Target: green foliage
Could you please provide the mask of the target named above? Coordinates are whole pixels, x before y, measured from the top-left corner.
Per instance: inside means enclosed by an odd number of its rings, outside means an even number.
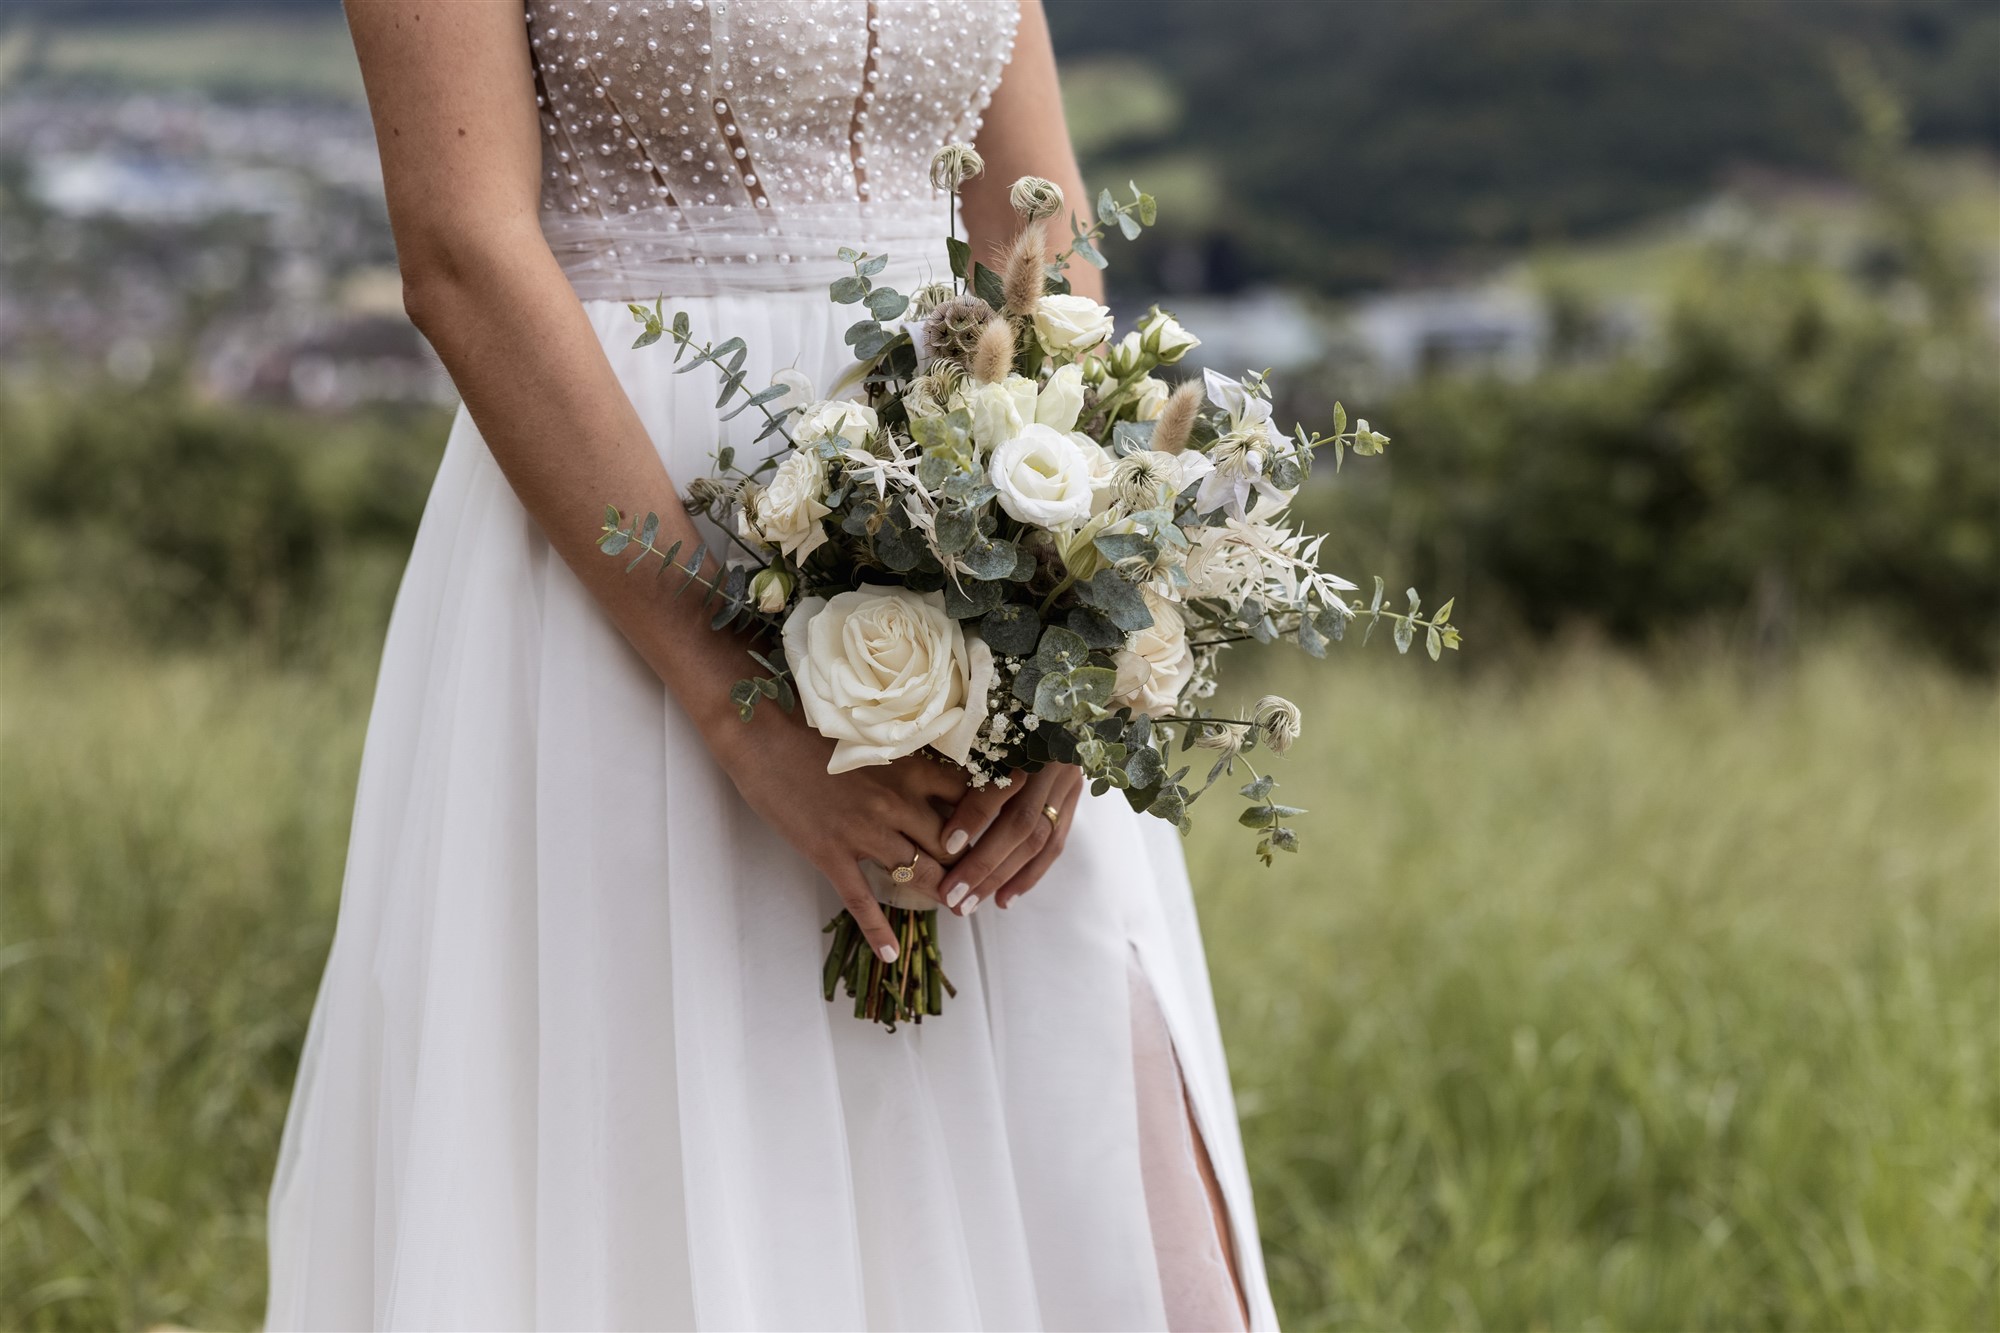
[[[1811,253],[1716,247],[1694,259],[1671,291],[1658,336],[1637,354],[1608,362],[1578,359],[1530,380],[1423,380],[1384,404],[1406,441],[1372,478],[1349,472],[1329,562],[1337,566],[1387,540],[1406,551],[1401,567],[1422,584],[1459,589],[1488,644],[1517,622],[1543,634],[1583,621],[1628,642],[1674,634],[1691,621],[1727,618],[1767,643],[1791,637],[1799,619],[1866,614],[1970,667],[2000,663],[2000,347],[1973,311],[1931,231],[1905,217],[1917,239],[1883,238],[1862,275],[1843,272]]]
[[[447,427],[439,411],[362,414],[337,422],[295,413],[204,404],[173,388],[119,391],[92,385],[87,391],[0,395],[0,604],[17,627],[52,633],[124,631],[143,641],[189,643],[246,632],[287,648],[319,629],[330,612],[351,612],[370,625],[381,617],[419,517]]]

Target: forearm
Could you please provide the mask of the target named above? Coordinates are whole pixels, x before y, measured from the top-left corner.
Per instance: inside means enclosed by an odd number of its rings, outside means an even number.
[[[743,728],[728,700],[729,685],[752,667],[738,636],[710,631],[697,595],[673,596],[680,580],[625,575],[625,562],[606,559],[595,547],[605,504],[661,516],[660,546],[679,540],[690,553],[701,540],[644,425],[618,381],[584,310],[536,232],[484,238],[444,259],[405,256],[407,300],[413,317],[433,343],[493,455],[521,502],[584,586],[701,728],[713,748],[743,742]]]

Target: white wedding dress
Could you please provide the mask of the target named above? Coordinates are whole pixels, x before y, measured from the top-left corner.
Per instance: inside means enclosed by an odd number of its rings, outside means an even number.
[[[1220,1184],[1252,1327],[1274,1327],[1226,1067],[1178,835],[1117,797],[1084,800],[1064,855],[1038,887],[1007,911],[940,920],[944,959],[960,991],[941,1017],[888,1034],[818,992],[833,889],[744,805],[687,720],[546,543],[461,410],[425,514],[388,633],[360,778],[339,924],[303,1057],[270,1203],[272,1328],[1127,1329],[1240,1327],[1182,1107],[1180,1082]],[[522,59],[535,61],[545,133],[544,228],[668,468],[681,483],[705,472],[718,442],[749,443],[748,417],[719,425],[710,371],[675,376],[669,347],[635,350],[626,300],[664,295],[704,337],[747,339],[753,383],[795,365],[825,389],[851,361],[841,335],[856,311],[826,300],[843,243],[893,256],[884,279],[904,289],[942,274],[946,210],[925,179],[936,146],[972,137],[1011,52],[1015,0],[530,0]]]

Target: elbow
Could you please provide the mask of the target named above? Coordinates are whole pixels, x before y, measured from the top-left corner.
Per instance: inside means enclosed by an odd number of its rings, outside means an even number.
[[[546,246],[537,227],[526,234],[516,227],[495,235],[471,235],[455,230],[439,230],[415,236],[398,235],[398,247],[404,311],[414,326],[434,345],[479,313],[479,306],[505,300],[511,283],[530,270],[537,246],[546,258]]]

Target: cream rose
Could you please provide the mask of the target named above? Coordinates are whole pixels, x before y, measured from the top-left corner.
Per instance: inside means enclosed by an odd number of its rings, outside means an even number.
[[[1139,327],[1142,350],[1154,356],[1163,364],[1173,364],[1179,362],[1187,352],[1200,345],[1200,340],[1184,328],[1174,317],[1155,309]]]
[[[1085,352],[1110,338],[1114,325],[1112,315],[1106,307],[1086,297],[1058,294],[1043,296],[1037,304],[1033,316],[1035,329],[1044,347],[1051,352]]]
[[[1089,516],[1098,486],[1095,475],[1098,465],[1073,436],[1036,422],[994,449],[988,467],[990,482],[998,489],[1001,508],[1021,522],[1046,528],[1077,522]]]
[[[1187,637],[1184,618],[1179,608],[1150,589],[1141,590],[1154,622],[1147,628],[1131,633],[1115,657],[1116,677],[1111,702],[1143,714],[1162,714],[1171,712],[1194,672],[1194,659]]]
[[[1075,427],[1084,402],[1083,372],[1080,366],[1071,364],[1055,371],[1036,396],[1033,421],[1063,432],[1072,431]]]
[[[969,396],[968,405],[972,418],[972,431],[975,444],[980,450],[989,452],[1020,433],[1023,428],[1035,420],[1038,393],[1034,381],[1020,375],[1011,375],[999,383],[981,385]]]
[[[879,427],[876,411],[867,405],[848,401],[828,400],[815,403],[806,408],[799,422],[792,430],[792,440],[799,446],[812,445],[827,439],[837,440],[843,448],[862,448]]]
[[[879,587],[802,600],[783,625],[783,651],[808,722],[835,743],[829,773],[888,763],[928,746],[963,764],[984,717],[994,672],[991,650],[944,613],[942,593],[917,593],[901,587]]]
[[[1134,417],[1140,421],[1153,421],[1159,418],[1172,391],[1171,386],[1161,380],[1148,376],[1140,381],[1136,387],[1134,402]]]
[[[825,491],[825,468],[821,459],[809,448],[794,449],[779,466],[768,485],[746,496],[739,518],[739,530],[744,537],[777,546],[794,559],[802,561],[829,539],[821,521],[832,511],[820,501]]]

